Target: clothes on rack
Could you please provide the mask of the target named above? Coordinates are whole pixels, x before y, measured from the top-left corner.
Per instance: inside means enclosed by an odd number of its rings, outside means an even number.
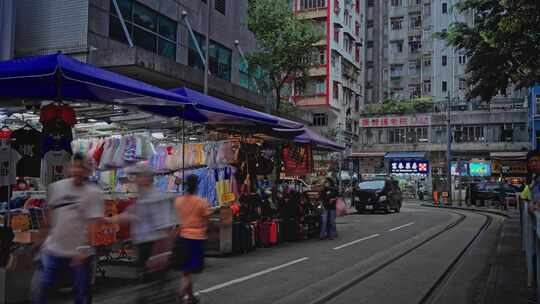
[[[41,181],[43,185],[49,185],[49,184],[66,178],[67,174],[67,170],[71,159],[71,154],[64,150],[59,150],[57,151],[50,151],[45,154],[41,166]]]
[[[22,156],[14,149],[11,148],[11,146],[0,146],[0,186],[12,185],[16,183],[16,171],[17,163],[21,160]]]
[[[16,130],[12,133],[12,147],[20,154],[22,158],[17,164],[17,168],[16,172],[17,176],[34,177],[40,177],[41,159],[41,147],[40,145],[42,133],[35,129],[30,127],[23,127],[23,128]]]
[[[126,167],[142,160],[151,159],[157,154],[153,144],[148,136],[140,135],[129,135],[125,136],[115,136],[104,139],[85,139],[75,140],[72,144],[73,151],[85,154],[94,161],[98,170],[112,170]]]

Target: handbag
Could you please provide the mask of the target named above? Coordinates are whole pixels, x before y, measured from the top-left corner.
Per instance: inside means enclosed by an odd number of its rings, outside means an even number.
[[[152,272],[163,271],[161,270],[167,269],[170,265],[173,252],[174,238],[167,237],[155,241],[152,245],[151,255],[145,264],[147,271]]]
[[[337,198],[336,203],[336,214],[338,217],[346,215],[347,211],[347,206],[343,198]]]

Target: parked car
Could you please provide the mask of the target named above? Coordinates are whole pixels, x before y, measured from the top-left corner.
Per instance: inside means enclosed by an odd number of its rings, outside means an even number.
[[[497,204],[501,204],[506,201],[507,197],[510,198],[515,198],[516,194],[516,188],[508,184],[500,182],[479,182],[470,184],[466,196],[466,201],[473,205],[485,205],[485,202],[488,201],[494,202]]]
[[[385,188],[385,180],[372,180],[370,181],[366,181],[360,182],[354,192],[354,206],[359,213],[367,212],[371,212],[379,210],[385,211],[387,213],[391,213],[392,211],[400,212],[402,204],[402,193],[396,180],[392,192]]]

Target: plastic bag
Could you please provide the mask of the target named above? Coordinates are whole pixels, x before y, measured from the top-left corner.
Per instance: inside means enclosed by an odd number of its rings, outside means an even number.
[[[341,197],[337,199],[336,204],[336,213],[338,217],[343,216],[347,214],[347,206],[343,198],[342,199]]]

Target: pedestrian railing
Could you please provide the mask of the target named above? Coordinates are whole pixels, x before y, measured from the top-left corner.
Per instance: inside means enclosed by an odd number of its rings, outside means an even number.
[[[525,253],[527,268],[527,283],[529,287],[535,287],[536,291],[536,303],[540,303],[540,211],[534,211],[529,210],[529,202],[524,202],[520,204],[521,233],[522,239],[522,248]]]

